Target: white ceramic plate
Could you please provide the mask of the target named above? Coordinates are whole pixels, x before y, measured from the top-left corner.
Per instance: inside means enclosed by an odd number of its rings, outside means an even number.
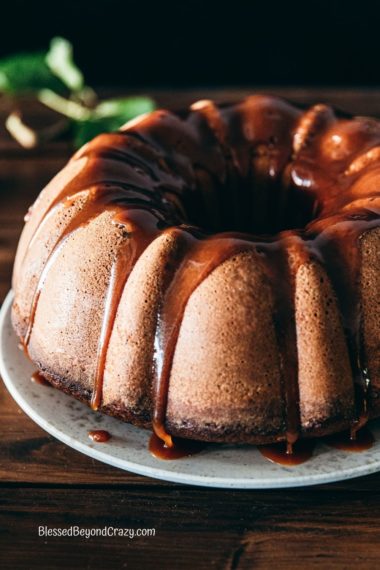
[[[10,291],[0,311],[0,373],[10,393],[24,412],[49,433],[66,444],[91,457],[122,469],[151,477],[181,483],[214,487],[233,488],[273,488],[311,485],[347,479],[371,473],[380,470],[380,422],[373,422],[371,428],[377,440],[374,446],[369,450],[358,453],[344,452],[327,447],[321,443],[317,445],[313,458],[302,465],[290,467],[276,465],[263,458],[256,448],[249,446],[213,445],[208,447],[198,455],[173,461],[164,461],[153,458],[147,448],[150,433],[92,411],[74,399],[58,391],[31,382],[30,378],[35,369],[18,347],[18,342],[11,325],[10,314],[12,295]],[[87,431],[101,428],[110,432],[113,437],[105,444],[91,442]]]

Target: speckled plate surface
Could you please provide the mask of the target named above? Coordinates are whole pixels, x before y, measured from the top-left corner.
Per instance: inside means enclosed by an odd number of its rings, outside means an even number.
[[[9,293],[0,311],[0,372],[7,388],[20,407],[38,424],[49,433],[66,444],[83,453],[98,460],[125,470],[160,479],[188,484],[228,488],[275,488],[312,485],[356,477],[380,470],[380,421],[372,423],[371,428],[377,440],[374,446],[369,450],[358,453],[352,453],[336,450],[319,443],[311,460],[299,466],[285,467],[274,464],[263,458],[256,448],[249,446],[209,446],[198,455],[173,461],[163,461],[153,458],[147,449],[149,433],[92,411],[84,405],[56,390],[30,382],[30,378],[35,369],[19,349],[17,339],[11,326],[10,311],[13,294]],[[93,443],[88,436],[88,431],[93,429],[105,429],[113,435],[107,444]]]

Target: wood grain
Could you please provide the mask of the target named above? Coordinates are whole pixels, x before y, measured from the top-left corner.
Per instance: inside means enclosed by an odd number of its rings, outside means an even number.
[[[254,568],[304,569],[352,568],[365,569],[378,568],[380,555],[380,474],[336,484],[303,489],[262,491],[227,491],[188,487],[157,481],[118,470],[95,461],[63,445],[34,424],[17,406],[1,382],[0,387],[0,568],[100,568],[217,569],[242,570]],[[14,256],[25,212],[43,186],[65,163],[71,153],[69,141],[62,140],[31,152],[19,148],[0,127],[0,302],[9,289]],[[322,89],[306,90],[301,88],[276,90],[278,94],[303,103],[327,101],[353,113],[380,116],[380,90],[367,91]],[[94,528],[107,525],[132,528],[144,527],[156,529],[156,537],[130,539],[122,537],[70,538],[38,538],[38,525],[67,528],[72,525]],[[181,107],[199,98],[212,97],[220,101],[237,99],[248,92],[239,90],[195,90],[171,93],[163,91],[154,93],[161,106]],[[42,109],[26,101],[25,107],[35,120],[50,120]],[[0,125],[8,110],[6,102],[0,100]],[[272,88],[260,91],[275,92]]]
[[[27,551],[29,568],[38,565],[42,553],[47,566],[56,568],[81,567],[102,568],[108,560],[109,567],[150,568],[153,562],[156,568],[272,568],[274,564],[281,568],[342,568],[378,568],[378,523],[380,499],[376,478],[372,477],[350,490],[344,485],[289,491],[246,492],[197,489],[173,486],[162,487],[151,484],[148,488],[140,485],[95,486],[47,487],[3,487],[0,496],[6,518],[6,535],[9,541],[21,541],[25,553],[12,550],[12,562],[21,567]],[[99,528],[105,525],[123,528],[156,528],[156,537],[121,540],[114,538],[95,538],[87,541],[82,538],[41,538],[37,537],[38,525],[62,528],[78,525],[85,528]]]

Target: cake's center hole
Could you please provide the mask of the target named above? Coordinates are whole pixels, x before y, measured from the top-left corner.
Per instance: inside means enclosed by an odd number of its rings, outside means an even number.
[[[211,232],[225,232],[232,231],[248,233],[259,235],[272,235],[286,230],[303,229],[318,215],[318,205],[315,198],[308,189],[294,186],[283,186],[278,181],[257,181],[253,186],[250,182],[223,186],[205,184],[199,185],[199,191],[186,206],[190,222]]]

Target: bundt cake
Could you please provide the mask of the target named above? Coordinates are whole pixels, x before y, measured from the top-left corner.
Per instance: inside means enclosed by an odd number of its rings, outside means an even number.
[[[306,110],[275,97],[255,95],[235,104],[218,105],[209,100],[199,101],[186,110],[175,112],[159,110],[128,123],[118,132],[100,135],[81,149],[41,193],[31,209],[19,244],[14,271],[13,325],[32,361],[51,384],[101,411],[131,423],[152,429],[170,447],[173,436],[213,442],[294,443],[299,437],[314,437],[347,429],[356,430],[380,411],[380,122],[370,118],[348,116],[320,103]]]

